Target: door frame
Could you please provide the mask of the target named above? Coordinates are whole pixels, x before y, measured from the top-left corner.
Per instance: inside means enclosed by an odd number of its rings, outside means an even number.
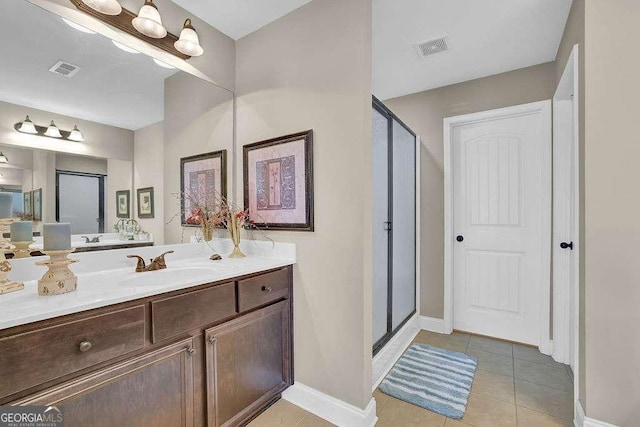
[[[105,208],[105,181],[106,175],[90,173],[62,170],[56,169],[56,177],[55,186],[56,190],[55,207],[55,218],[56,222],[59,222],[60,208],[60,198],[59,179],[60,175],[68,175],[90,177],[99,179],[99,204],[98,208],[99,212],[98,221],[98,233],[105,233],[105,219],[106,215]]]
[[[579,386],[579,300],[580,230],[580,178],[579,173],[580,167],[579,142],[580,138],[579,127],[580,120],[579,103],[580,96],[579,89],[579,47],[576,43],[573,47],[553,98],[554,106],[554,145],[562,142],[573,145],[573,165],[574,170],[572,192],[571,197],[574,205],[573,214],[574,223],[567,229],[554,221],[553,238],[554,246],[567,237],[572,237],[574,262],[572,273],[568,268],[560,269],[561,263],[554,263],[554,271],[557,267],[565,278],[573,274],[571,283],[554,282],[553,291],[553,358],[562,363],[568,363],[573,362],[574,376],[574,394],[577,401]],[[566,133],[560,132],[561,124],[567,124],[567,118],[562,116],[564,110],[556,107],[558,103],[573,96],[571,125],[573,129],[572,138],[564,138]],[[554,153],[554,161],[567,161],[571,159],[559,159]],[[573,360],[570,360],[570,350],[573,346]],[[562,178],[558,175],[554,175],[554,182]],[[569,339],[573,331],[573,340]],[[572,299],[574,306],[571,312]],[[556,213],[554,204],[554,216]]]
[[[539,331],[539,350],[545,354],[551,354],[552,346],[550,341],[551,289],[551,252],[552,166],[551,162],[552,156],[551,100],[542,101],[445,118],[444,123],[444,305],[444,333],[449,334],[453,332],[453,310],[454,306],[453,289],[453,239],[455,234],[453,216],[453,173],[452,132],[454,127],[501,118],[514,117],[538,113],[542,115],[543,127],[542,131],[544,139],[541,152],[542,168],[542,210],[543,214],[541,223],[542,249],[541,278],[542,276],[540,303],[541,309]]]

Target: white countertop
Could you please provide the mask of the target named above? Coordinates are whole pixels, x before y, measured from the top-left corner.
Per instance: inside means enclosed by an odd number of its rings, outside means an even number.
[[[11,260],[13,269],[9,276],[10,280],[24,280],[25,290],[0,295],[0,330],[16,326],[160,294],[285,266],[295,264],[295,244],[243,241],[241,247],[248,257],[237,259],[226,258],[232,248],[231,242],[226,239],[218,239],[209,244],[201,243],[99,251],[70,255],[80,261],[70,266],[78,278],[77,291],[66,294],[51,296],[39,296],[37,290],[37,280],[46,271],[46,267],[35,266],[35,261],[46,259],[42,257]],[[149,272],[135,273],[136,259],[125,258],[130,254],[140,255],[147,260],[169,250],[176,252],[166,256],[167,269]],[[222,254],[223,260],[209,261],[209,256],[215,252]]]

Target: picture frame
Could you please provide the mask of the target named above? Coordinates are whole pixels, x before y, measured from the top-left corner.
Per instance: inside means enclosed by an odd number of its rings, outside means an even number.
[[[32,215],[33,221],[42,221],[42,188],[32,191],[32,206],[33,204]]]
[[[143,219],[149,219],[154,218],[154,187],[148,187],[144,188],[137,189],[137,204],[138,218]]]
[[[121,190],[116,192],[116,218],[123,218],[130,219],[130,190]]]
[[[244,204],[255,226],[268,229],[298,231],[314,231],[313,144],[313,129],[301,132],[250,144],[243,147]]]
[[[199,226],[187,223],[187,219],[191,215],[192,205],[191,207],[192,199],[213,200],[219,200],[219,195],[226,199],[227,195],[227,150],[221,150],[187,157],[180,159],[180,178],[181,222],[181,226]]]
[[[24,215],[33,218],[33,191],[23,192],[23,205]]]

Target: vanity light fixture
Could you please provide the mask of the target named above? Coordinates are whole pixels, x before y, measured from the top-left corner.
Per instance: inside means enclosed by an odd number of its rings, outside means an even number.
[[[124,51],[130,53],[135,54],[139,54],[140,52],[132,48],[117,41],[113,40],[112,41],[112,42],[115,46]]]
[[[0,164],[8,164],[9,162],[9,161],[6,155],[3,154],[3,152],[0,152]]]
[[[71,27],[75,29],[84,33],[91,34],[97,34],[96,32],[85,27],[70,20],[66,18],[62,17],[62,21]]]
[[[37,134],[38,132],[35,126],[31,120],[30,119],[28,115],[27,115],[25,120],[23,122],[19,123],[19,128],[17,128],[18,131],[24,133],[33,134]]]
[[[75,124],[73,129],[70,133],[68,137],[68,139],[73,141],[80,142],[84,142],[84,138],[82,134],[78,128]]]
[[[119,15],[122,11],[122,7],[117,0],[80,0],[87,6],[96,11],[105,15],[115,16]]]
[[[39,126],[33,123],[28,117],[22,122],[15,123],[14,128],[18,132],[30,134],[38,136],[44,136],[52,138],[78,142],[84,142],[84,136],[75,124],[73,131],[60,130],[55,124],[53,120],[51,121],[49,126]],[[0,154],[0,163],[6,163],[3,159],[1,151]]]
[[[137,31],[146,36],[156,39],[162,39],[167,35],[167,31],[162,24],[162,21],[156,5],[153,2],[153,0],[146,0],[137,17],[132,20],[132,24]]]
[[[195,30],[191,24],[191,19],[186,19],[184,23],[183,28],[180,34],[179,40],[174,43],[175,48],[182,53],[189,56],[195,57],[200,56],[205,52],[199,43],[199,39],[197,34]]]
[[[62,135],[59,130],[55,124],[53,120],[51,120],[51,122],[44,134],[46,136],[54,138],[62,138]]]

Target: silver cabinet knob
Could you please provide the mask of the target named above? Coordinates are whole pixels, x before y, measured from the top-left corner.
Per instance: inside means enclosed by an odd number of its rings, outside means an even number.
[[[272,287],[264,286],[262,286],[261,290],[267,293],[271,292],[273,290]]]
[[[188,355],[193,356],[196,352],[197,351],[193,348],[189,348],[185,351],[187,351]]]
[[[209,343],[213,345],[214,344],[216,343],[216,337],[212,336],[211,336],[208,341],[209,341]]]
[[[92,347],[92,346],[91,342],[87,341],[83,341],[78,345],[80,352],[84,352],[82,353],[89,351]]]

